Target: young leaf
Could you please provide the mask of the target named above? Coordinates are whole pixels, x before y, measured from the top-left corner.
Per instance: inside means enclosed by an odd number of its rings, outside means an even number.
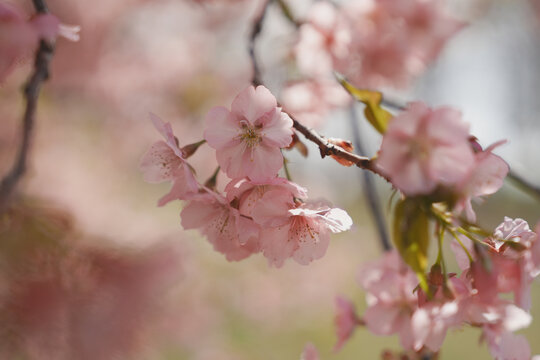
[[[427,265],[427,255],[429,243],[429,226],[428,215],[422,208],[421,204],[415,199],[407,198],[398,202],[395,209],[395,214],[393,226],[393,239],[396,247],[404,260],[416,273],[420,281],[420,285],[425,292],[429,293],[427,279],[425,273]]]
[[[393,115],[381,107],[382,93],[375,91],[358,89],[346,80],[341,75],[335,74],[338,81],[344,88],[350,94],[358,101],[365,105],[364,113],[367,119],[371,124],[379,133],[384,134],[388,126],[389,121],[392,119]]]

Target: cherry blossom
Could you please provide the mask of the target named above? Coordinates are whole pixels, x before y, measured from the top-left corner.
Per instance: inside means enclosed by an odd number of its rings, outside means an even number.
[[[253,209],[252,215],[255,222],[264,227],[260,235],[261,247],[263,254],[268,260],[270,265],[281,267],[286,259],[291,257],[297,262],[303,265],[308,265],[311,261],[321,258],[326,252],[330,239],[330,234],[348,230],[353,222],[344,210],[337,208],[332,208],[325,203],[319,202],[308,202],[297,205],[290,192],[285,189],[277,189],[266,192],[261,199]]]
[[[370,264],[366,264],[360,271],[359,280],[361,286],[367,292],[366,296],[367,308],[363,317],[367,328],[373,333],[379,335],[389,335],[399,332],[401,345],[406,349],[413,349],[415,341],[412,329],[411,318],[417,306],[417,300],[414,291],[418,283],[416,276],[408,266],[404,264],[396,251],[392,251],[385,254],[381,259]]]
[[[169,193],[159,200],[158,205],[162,206],[173,200],[179,199],[183,199],[189,194],[197,192],[199,187],[189,164],[185,161],[185,157],[178,145],[170,123],[166,123],[154,114],[149,114],[154,126],[163,137],[165,141],[162,140],[154,143],[141,160],[140,167],[144,174],[144,180],[151,183],[156,183],[172,181],[173,185]]]
[[[468,126],[462,122],[460,113],[453,109],[446,107],[431,109],[421,102],[410,103],[407,109],[392,120],[383,139],[377,163],[383,172],[388,175],[393,185],[405,194],[410,196],[430,194],[439,186],[451,187],[461,182],[469,173],[474,165],[474,155],[468,141]]]
[[[225,190],[227,194],[227,199],[229,202],[238,201],[238,208],[241,214],[245,216],[251,217],[253,209],[266,192],[279,189],[284,189],[290,193],[290,196],[287,200],[287,202],[292,202],[294,198],[307,198],[307,190],[299,185],[289,181],[286,179],[277,177],[261,182],[252,181],[247,178],[233,180],[226,186]]]
[[[461,195],[457,203],[454,208],[455,213],[459,213],[464,210],[469,221],[476,222],[476,215],[472,207],[471,200],[484,196],[494,194],[502,187],[504,179],[508,173],[509,169],[508,164],[500,157],[492,153],[493,149],[504,142],[503,140],[492,145],[485,150],[475,153],[475,164],[471,169],[469,175],[464,178],[458,186]]]
[[[334,64],[347,55],[349,51],[348,47],[351,41],[351,33],[345,21],[341,17],[341,15],[336,6],[325,1],[318,1],[311,8],[305,23],[300,27],[299,36],[299,40],[295,48],[295,54],[299,69],[305,75],[317,78],[329,77],[334,69]]]
[[[320,78],[322,79],[300,81],[298,82],[289,83],[282,93],[282,102],[285,110],[308,127],[316,128],[321,127],[324,122],[325,117],[334,109],[341,107],[351,102],[350,97],[343,88],[334,81]]]
[[[287,146],[291,143],[293,134],[292,121],[289,116],[281,111],[277,104],[276,100],[269,90],[263,86],[254,87],[250,86],[240,93],[234,100],[231,107],[231,111],[223,107],[213,107],[206,116],[207,127],[204,133],[204,137],[210,146],[216,150],[217,161],[225,173],[232,178],[237,178],[247,176],[254,181],[274,177],[282,166],[283,158],[280,149]]]
[[[301,355],[300,360],[319,360],[319,355],[317,350],[313,344],[311,343],[307,343]]]
[[[338,341],[334,347],[334,351],[338,351],[342,348],[346,341],[350,338],[359,322],[359,320],[356,314],[354,306],[350,301],[342,297],[337,297],[335,301],[336,305],[336,314],[334,319]]]
[[[73,41],[77,41],[79,28],[62,25],[54,15],[48,14],[39,14],[28,20],[22,9],[8,3],[0,3],[0,82],[2,82],[12,70],[17,62],[28,56],[37,49],[39,39],[42,38],[49,40],[54,40],[56,36],[61,35]]]
[[[208,240],[213,246],[215,250],[225,255],[228,261],[239,261],[255,253],[259,252],[260,248],[258,240],[259,228],[253,221],[240,215],[237,209],[230,206],[224,197],[214,193],[202,193],[194,196],[184,208],[181,213],[181,223],[184,229],[197,229],[208,238]]]

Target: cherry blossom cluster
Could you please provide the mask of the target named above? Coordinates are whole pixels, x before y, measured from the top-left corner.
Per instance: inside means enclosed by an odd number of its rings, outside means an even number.
[[[250,86],[239,94],[232,103],[231,109],[216,107],[210,110],[206,118],[205,142],[215,150],[218,166],[230,179],[222,194],[216,190],[216,173],[207,183],[201,184],[196,180],[192,167],[186,160],[204,141],[180,148],[169,123],[165,123],[155,115],[150,115],[154,125],[165,139],[154,143],[140,162],[145,180],[151,182],[172,182],[172,190],[159,201],[160,206],[174,200],[183,200],[187,202],[181,213],[183,229],[198,229],[218,251],[231,261],[241,260],[255,253],[262,252],[272,266],[280,267],[288,257],[304,265],[323,256],[329,244],[330,234],[348,230],[353,223],[346,212],[323,201],[308,201],[306,189],[278,175],[284,161],[281,149],[290,145],[293,137],[292,120],[278,107],[275,97],[263,86],[254,87]]]
[[[366,299],[368,307],[360,321],[351,302],[338,297],[336,320],[338,339],[337,349],[352,335],[356,327],[361,324],[377,335],[399,334],[402,347],[415,353],[425,351],[438,352],[449,329],[453,329],[468,325],[482,329],[481,337],[487,344],[494,359],[531,360],[530,346],[524,337],[513,332],[528,326],[532,319],[528,312],[530,305],[530,285],[540,272],[540,240],[524,220],[505,218],[504,222],[497,227],[492,235],[476,243],[465,237],[460,237],[451,244],[462,270],[461,274],[449,274],[447,279],[438,265],[433,266],[429,275],[430,295],[417,287],[418,281],[416,275],[402,260],[396,251],[389,252],[381,259],[363,267],[358,277],[360,284],[367,294]],[[501,294],[514,293],[513,301]]]
[[[484,150],[469,132],[469,126],[463,120],[460,112],[449,107],[443,107],[432,109],[420,102],[413,102],[402,113],[392,119],[383,138],[377,161],[378,166],[388,177],[393,186],[400,190],[406,197],[428,196],[432,202],[445,201],[459,213],[465,210],[468,221],[474,222],[476,218],[470,200],[498,192],[509,170],[508,166],[503,159],[492,153],[493,149],[505,141],[499,142]]]
[[[382,87],[402,88],[408,85],[413,78],[421,74],[429,64],[435,60],[446,42],[463,27],[463,23],[446,14],[442,8],[441,2],[436,0],[415,0],[405,1],[383,0],[368,0],[345,3],[341,8],[327,1],[316,2],[299,30],[299,39],[294,51],[298,69],[304,79],[290,84],[283,94],[286,108],[310,126],[317,126],[322,120],[322,116],[332,109],[347,104],[349,100],[346,95],[333,80],[333,72],[337,71],[347,77],[354,85],[364,89],[376,89]]]
[[[61,24],[56,16],[49,14],[39,14],[29,19],[21,9],[9,3],[0,2],[0,39],[0,78],[0,82],[3,82],[7,76],[14,68],[18,62],[31,55],[36,49],[40,39],[45,39],[52,42],[57,36],[62,36],[72,41],[76,41],[79,39],[78,32],[80,27],[74,26],[68,26]]]

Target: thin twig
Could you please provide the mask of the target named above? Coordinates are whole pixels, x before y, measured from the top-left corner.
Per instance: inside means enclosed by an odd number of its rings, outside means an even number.
[[[318,147],[320,152],[321,158],[328,156],[335,156],[353,163],[355,165],[360,168],[371,171],[387,180],[389,180],[385,175],[381,173],[370,158],[364,156],[360,156],[349,152],[338,146],[329,143],[328,140],[314,130],[303,125],[291,116],[293,120],[293,127],[299,132],[303,134],[305,138],[316,144]]]
[[[255,48],[257,39],[262,29],[263,24],[267,10],[272,0],[265,0],[262,6],[262,8],[258,16],[254,20],[249,39],[248,47],[252,65],[253,69],[253,73],[251,82],[255,87],[262,84],[261,74],[259,64],[256,56],[256,52]]]
[[[295,119],[289,114],[293,121],[293,126],[297,131],[301,133],[309,140],[316,144],[319,148],[322,159],[327,156],[335,156],[351,162],[357,166],[363,169],[369,170],[388,180],[378,169],[372,160],[366,157],[356,155],[345,150],[338,146],[331,144],[322,136],[314,130],[303,125]],[[249,40],[248,47],[253,69],[252,83],[254,86],[263,85],[260,70],[257,59],[255,48],[257,39],[261,32],[266,12],[272,0],[267,0],[263,5],[261,12],[254,20],[252,29]]]
[[[285,0],[276,0],[277,3],[280,8],[282,13],[287,20],[293,25],[297,28],[301,26],[302,22],[297,19],[293,14],[289,6]]]
[[[23,117],[22,132],[22,137],[16,160],[8,174],[3,178],[0,184],[0,213],[4,211],[6,207],[10,197],[13,193],[17,184],[25,172],[35,119],[38,99],[42,83],[49,78],[49,65],[54,52],[54,44],[42,39],[36,54],[33,72],[28,81],[24,89],[24,94],[26,105]],[[37,13],[42,14],[48,13],[48,9],[44,0],[32,0]]]
[[[376,190],[372,174],[367,171],[362,171],[361,175],[363,180],[363,184],[362,189],[377,229],[380,241],[384,251],[388,251],[392,248],[390,243],[386,225],[384,218],[384,215],[381,209],[380,202],[377,196]],[[357,153],[363,154],[365,153],[358,123],[358,118],[354,104],[350,108],[350,121],[353,133],[354,144]]]
[[[540,187],[538,187],[532,184],[511,170],[508,174],[508,179],[509,179],[514,183],[516,187],[520,188],[522,191],[527,192],[533,195],[539,199],[540,199]]]

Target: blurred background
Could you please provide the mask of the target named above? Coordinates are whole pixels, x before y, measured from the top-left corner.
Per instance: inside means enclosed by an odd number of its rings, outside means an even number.
[[[189,0],[48,0],[50,8],[64,23],[81,25],[81,41],[72,43],[59,39],[52,65],[52,76],[41,95],[29,169],[21,187],[25,192],[12,206],[9,217],[0,218],[0,359],[122,359],[191,360],[298,359],[306,342],[312,341],[324,359],[377,359],[384,349],[398,349],[397,337],[377,337],[359,328],[340,353],[331,353],[335,342],[333,320],[335,295],[344,295],[354,300],[361,314],[366,303],[355,278],[360,265],[381,255],[378,236],[362,195],[362,179],[358,170],[343,167],[329,159],[321,160],[311,143],[307,160],[294,151],[287,153],[292,180],[308,188],[312,198],[323,197],[349,212],[355,223],[352,231],[334,237],[325,257],[305,267],[289,261],[282,269],[269,268],[261,255],[231,264],[195,231],[182,231],[179,215],[182,205],[178,200],[158,209],[156,202],[170,186],[145,184],[137,166],[142,155],[159,137],[147,117],[150,111],[171,122],[182,145],[202,140],[205,113],[216,104],[229,107],[233,98],[251,82],[251,66],[247,51],[247,39],[253,17],[260,11],[260,0]],[[509,142],[495,151],[506,159],[514,171],[532,183],[540,185],[539,139],[540,83],[540,2],[533,0],[449,0],[449,11],[469,24],[450,41],[435,64],[406,91],[388,90],[389,97],[404,102],[420,99],[432,105],[448,104],[460,108],[483,147],[503,138]],[[297,31],[273,5],[269,10],[257,48],[265,83],[279,98],[290,67],[292,48],[297,40]],[[31,59],[17,67],[0,88],[0,172],[5,173],[10,168],[18,143],[23,102],[20,90],[31,70]],[[525,218],[533,227],[540,219],[540,202],[509,183],[477,209],[481,225],[493,229],[505,216]],[[485,344],[479,344],[479,330],[466,329],[449,334],[441,353],[441,359],[490,359]],[[351,138],[347,109],[331,112],[319,129],[325,136]],[[533,324],[523,333],[529,338],[533,354],[540,354],[540,285],[533,285]],[[213,150],[203,145],[191,160],[201,181],[209,177],[216,165]],[[374,155],[381,139],[364,121],[360,123],[367,155]],[[308,12],[311,0],[290,0],[291,11],[300,18]],[[391,188],[377,179],[378,196],[386,214]],[[30,0],[11,0],[32,14]]]

